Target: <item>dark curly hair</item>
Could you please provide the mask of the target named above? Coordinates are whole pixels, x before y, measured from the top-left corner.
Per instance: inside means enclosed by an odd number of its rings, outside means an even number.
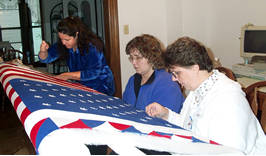
[[[90,43],[96,47],[99,51],[103,51],[104,47],[104,45],[102,41],[97,35],[90,31],[89,30],[85,24],[83,23],[79,17],[70,16],[60,21],[57,26],[57,32],[59,32],[65,34],[69,36],[76,37],[76,33],[78,32],[78,37],[77,41],[79,50],[82,55],[84,51],[88,51],[88,47],[89,43]],[[60,39],[58,39],[58,48],[61,57],[65,57],[68,56],[67,48],[63,45]]]
[[[128,43],[126,46],[126,54],[129,55],[131,51],[132,50],[137,49],[141,54],[144,58],[148,59],[148,61],[153,67],[153,69],[160,69],[165,68],[165,66],[162,58],[163,48],[162,44],[161,43],[158,39],[151,35],[147,34],[143,34],[134,38],[130,41]]]
[[[205,47],[195,40],[191,38],[187,37],[182,37],[177,40],[173,43],[167,47],[166,51],[163,56],[167,68],[171,68],[172,66],[177,65],[183,67],[188,67],[194,65],[199,65],[200,70],[206,70],[209,72],[211,72],[213,68],[213,64],[209,56]]]

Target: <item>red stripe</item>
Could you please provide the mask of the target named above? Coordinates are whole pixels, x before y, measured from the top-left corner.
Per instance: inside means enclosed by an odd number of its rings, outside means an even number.
[[[211,144],[220,145],[220,144],[211,140],[208,142]]]
[[[25,108],[22,112],[20,118],[21,121],[24,126],[24,123],[29,114],[31,114],[31,113],[28,108]]]
[[[20,101],[22,101],[20,97],[17,97],[14,102],[14,106],[13,106],[15,110],[16,112],[17,110],[18,105],[22,102]]]
[[[14,71],[22,73],[23,74],[12,73],[14,74],[8,74],[3,77],[2,82],[4,82],[7,77],[10,76],[16,75],[24,77],[32,78],[33,79],[42,80],[47,82],[48,81],[57,84],[62,85],[73,88],[84,90],[86,91],[99,93],[101,93],[97,91],[87,87],[79,83],[74,83],[59,79],[55,78],[52,76],[41,73],[41,72],[30,69],[24,68],[20,68],[19,66],[3,65],[5,66],[0,66],[1,67],[0,69],[4,67],[11,67],[11,68],[3,70],[1,73],[2,74],[5,72],[10,71],[14,72]],[[28,74],[38,76],[36,77],[38,78],[27,75],[24,74]],[[43,78],[40,78],[41,77]]]
[[[7,89],[10,84],[10,82],[7,82],[5,86],[4,85],[4,90],[6,94]]]
[[[9,99],[11,100],[11,98],[13,94],[15,91],[12,87],[8,94]]]
[[[59,128],[87,128],[92,129],[92,128],[87,126],[86,124],[79,119],[79,120],[76,121],[68,124],[61,127]]]
[[[11,76],[18,76],[34,79],[39,81],[51,83],[64,86],[77,89],[83,90],[91,92],[94,92],[101,93],[97,91],[90,88],[89,88],[77,83],[71,83],[63,80],[57,79],[54,78],[54,80],[48,79],[48,77],[44,78],[38,77],[40,78],[32,76],[23,74],[13,73],[9,73],[11,74],[6,74],[3,78],[3,83],[5,80],[6,79]],[[30,73],[33,75],[35,74]]]
[[[132,126],[128,125],[122,124],[119,123],[109,122],[107,122],[115,128],[121,130],[127,129],[128,128]]]
[[[147,135],[150,135],[155,136],[162,137],[170,139],[172,137],[168,135],[162,135],[154,131],[152,131],[152,132]]]
[[[37,134],[39,130],[39,129],[43,123],[44,123],[47,118],[42,120],[41,119],[38,123],[37,122],[31,130],[30,135],[30,137],[32,142],[36,150],[36,140]]]
[[[175,135],[186,139],[192,139],[192,136],[188,136],[180,135]]]

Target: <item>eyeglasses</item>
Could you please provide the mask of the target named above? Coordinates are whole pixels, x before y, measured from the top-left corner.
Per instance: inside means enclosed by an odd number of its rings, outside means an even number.
[[[174,78],[178,78],[179,72],[173,71],[169,71],[169,72]]]
[[[127,58],[130,60],[128,61],[133,62],[135,60],[137,62],[141,61],[143,58],[142,56],[138,56],[134,57],[131,56]]]

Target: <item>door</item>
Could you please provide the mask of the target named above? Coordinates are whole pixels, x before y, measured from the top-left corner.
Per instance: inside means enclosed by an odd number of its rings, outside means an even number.
[[[26,55],[29,63],[33,63],[37,57],[36,54],[39,50],[39,46],[41,42],[42,37],[41,30],[41,20],[39,12],[40,8],[39,1],[37,0],[0,0],[0,32],[1,36],[0,41],[6,41],[10,42],[12,47],[18,50],[23,51]]]

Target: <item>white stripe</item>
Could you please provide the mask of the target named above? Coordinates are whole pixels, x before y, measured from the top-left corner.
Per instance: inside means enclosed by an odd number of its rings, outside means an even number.
[[[7,96],[8,96],[11,89],[12,89],[11,85],[9,85],[6,90],[6,92]]]
[[[11,100],[10,100],[14,107],[14,103],[16,99],[18,96],[18,95],[15,91],[11,97]]]
[[[17,108],[17,111],[16,111],[19,118],[20,119],[21,119],[21,115],[24,110],[26,107],[24,103],[22,102],[21,101]]]
[[[41,109],[43,110],[38,110],[31,113],[27,118],[24,123],[25,129],[28,135],[30,134],[31,130],[34,126],[37,123],[43,119],[48,118],[48,117],[53,118],[65,120],[70,120],[74,121],[80,119],[90,120],[107,121],[117,123],[134,126],[136,129],[142,132],[149,133],[155,130],[161,132],[181,135],[192,136],[192,132],[184,130],[175,128],[172,128],[160,126],[145,124],[140,123],[133,121],[105,116],[93,114],[86,113],[70,112],[61,110]],[[60,121],[56,121],[56,123],[60,123]],[[111,129],[107,130],[108,131]]]

